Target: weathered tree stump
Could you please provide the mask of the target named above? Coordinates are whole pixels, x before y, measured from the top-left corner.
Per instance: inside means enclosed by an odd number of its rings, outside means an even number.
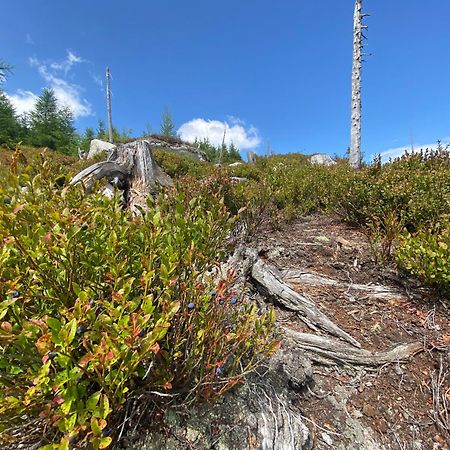
[[[168,187],[173,185],[172,179],[161,168],[155,160],[148,140],[139,140],[127,144],[119,145],[112,150],[107,161],[96,163],[92,165],[75,176],[71,182],[72,186],[82,181],[90,193],[95,181],[104,178],[108,179],[104,191],[107,195],[111,195],[116,189],[123,191],[124,205],[137,212],[140,208],[146,208],[146,201],[149,195],[158,191],[160,187]]]

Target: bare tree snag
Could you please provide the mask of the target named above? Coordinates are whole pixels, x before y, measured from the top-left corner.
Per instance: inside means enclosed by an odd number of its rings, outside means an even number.
[[[311,327],[311,323],[318,327],[360,349],[361,344],[346,332],[340,328],[323,313],[319,310],[313,301],[295,292],[292,288],[282,281],[283,277],[282,273],[274,267],[266,263],[260,259],[252,267],[251,275],[254,281],[266,292],[280,304],[290,310],[298,312],[301,318],[307,325]]]
[[[107,103],[107,112],[108,120],[109,142],[113,144],[113,134],[112,121],[111,104],[111,100],[110,79],[110,70],[108,66],[106,69],[106,75]]]
[[[141,140],[122,145],[119,145],[113,149],[107,161],[98,163],[92,165],[75,176],[71,182],[71,186],[82,181],[90,192],[94,181],[106,178],[110,186],[123,191],[125,205],[135,211],[141,208],[146,208],[146,201],[149,195],[156,192],[161,187],[168,187],[173,185],[172,179],[165,173],[155,161],[148,141],[144,140]]]
[[[423,350],[423,343],[419,342],[414,342],[406,344],[402,344],[392,349],[382,352],[372,352],[362,349],[357,349],[342,342],[334,339],[307,333],[300,333],[287,328],[283,328],[284,335],[299,347],[305,350],[310,358],[322,362],[324,359],[346,364],[369,366],[377,366],[394,363],[406,360]]]
[[[355,0],[354,21],[353,54],[352,81],[351,114],[351,131],[350,154],[350,166],[358,169],[361,165],[361,79],[362,59],[363,37],[363,27],[362,0]]]

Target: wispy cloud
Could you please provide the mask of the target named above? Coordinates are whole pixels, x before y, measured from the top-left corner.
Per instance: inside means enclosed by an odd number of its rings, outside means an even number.
[[[411,146],[411,144],[399,147],[391,148],[384,150],[378,153],[371,154],[372,159],[379,154],[383,163],[389,161],[389,159],[394,159],[401,156],[407,152],[410,153],[419,151],[425,149],[436,150],[439,145],[436,141],[434,143],[415,145]],[[441,145],[446,145],[450,143],[450,136],[440,140]]]
[[[32,92],[19,89],[15,94],[6,94],[18,114],[22,114],[31,111],[34,107],[38,96]]]
[[[103,80],[99,75],[91,73],[92,78],[95,84],[97,84],[100,88],[103,93],[104,90],[104,85]]]
[[[82,58],[71,51],[67,51],[67,57],[62,61],[41,61],[34,57],[29,58],[29,62],[31,66],[36,68],[48,87],[53,90],[60,105],[66,107],[70,108],[75,118],[88,116],[92,114],[92,109],[90,104],[82,95],[83,89],[78,85],[73,83],[67,79],[67,75],[72,69],[74,65],[84,62]],[[15,107],[18,113],[28,112],[33,109],[36,99],[38,95],[30,91],[23,90],[19,90],[12,94],[7,94],[10,100]]]
[[[261,141],[258,129],[252,126],[246,127],[243,121],[234,117],[229,118],[230,124],[226,121],[210,120],[199,118],[194,119],[185,123],[179,128],[178,132],[182,139],[189,142],[193,142],[196,138],[201,139],[208,139],[214,145],[221,145],[225,134],[225,141],[228,145],[232,143],[242,150],[254,148],[258,146]]]
[[[72,52],[73,51],[68,50],[67,52],[67,56],[65,60],[58,62],[54,62],[50,63],[50,68],[56,71],[60,71],[64,72],[65,76],[70,71],[75,64],[79,64],[85,61],[79,56]]]

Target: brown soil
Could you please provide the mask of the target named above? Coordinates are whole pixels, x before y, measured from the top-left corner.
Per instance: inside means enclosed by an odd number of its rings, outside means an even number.
[[[384,299],[373,299],[364,294],[343,288],[317,286],[293,285],[297,291],[312,298],[322,310],[342,328],[358,340],[366,350],[385,350],[397,344],[418,340],[423,341],[425,350],[405,364],[399,363],[377,368],[356,368],[315,365],[314,385],[305,392],[298,405],[307,420],[317,449],[341,448],[430,449],[450,449],[450,435],[436,425],[432,391],[432,376],[442,368],[443,383],[440,398],[447,396],[448,404],[441,407],[441,413],[450,402],[450,351],[449,302],[430,292],[398,271],[393,264],[377,264],[367,238],[361,230],[352,228],[342,222],[321,216],[313,216],[288,225],[277,231],[263,231],[255,242],[260,254],[281,269],[300,268],[347,283],[376,284],[397,288],[400,292],[398,298]],[[302,331],[312,332],[292,313],[279,310],[279,319],[283,324]],[[360,436],[353,435],[352,424],[354,420],[366,426],[375,445],[358,444]]]

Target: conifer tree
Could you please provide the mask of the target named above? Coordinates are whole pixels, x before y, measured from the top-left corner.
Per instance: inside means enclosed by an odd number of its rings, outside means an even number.
[[[238,161],[242,161],[242,158],[238,148],[235,146],[233,142],[232,142],[229,147],[228,151],[228,155],[230,162]]]
[[[67,107],[59,108],[56,97],[53,91],[49,89],[44,89],[37,101],[34,109],[30,114],[30,133],[29,140],[32,145],[42,147],[47,147],[68,154],[75,153],[77,137],[73,123],[73,115]]]
[[[90,148],[90,144],[93,139],[95,139],[95,134],[93,128],[89,127],[85,129],[85,131],[81,137],[80,146],[82,150],[87,150]]]
[[[10,101],[4,92],[0,90],[0,145],[5,144],[11,146],[13,146],[22,139],[22,128],[20,124],[14,108]]]
[[[8,73],[11,72],[12,67],[7,63],[2,60],[0,60],[0,84],[4,82]]]
[[[162,136],[171,137],[177,137],[177,134],[175,129],[175,125],[173,121],[172,117],[168,110],[166,109],[163,114],[162,120],[161,123],[161,134]]]

